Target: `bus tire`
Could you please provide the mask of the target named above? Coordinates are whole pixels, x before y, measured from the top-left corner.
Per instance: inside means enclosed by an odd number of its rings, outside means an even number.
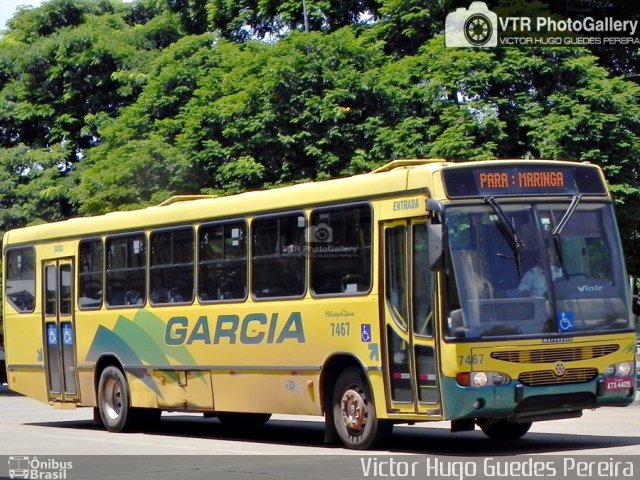
[[[532,422],[517,423],[509,422],[505,419],[495,420],[489,420],[483,419],[476,422],[486,436],[495,440],[511,440],[519,438],[525,435],[529,430],[532,425]]]
[[[391,422],[377,419],[374,402],[367,382],[358,368],[351,367],[343,371],[338,377],[333,391],[332,402],[333,418],[335,427],[340,440],[349,448],[362,450],[374,448],[390,435],[393,426]]]
[[[129,403],[129,388],[125,377],[121,370],[114,366],[107,366],[101,373],[98,386],[98,406],[102,422],[107,430],[111,432],[122,432],[128,430],[131,426],[133,418],[132,412]]]

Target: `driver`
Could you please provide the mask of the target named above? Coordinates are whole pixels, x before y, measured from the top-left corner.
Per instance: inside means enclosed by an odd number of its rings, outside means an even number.
[[[547,292],[547,283],[545,273],[541,266],[537,264],[525,272],[517,289],[526,296],[543,297]],[[557,257],[552,247],[549,244],[546,249],[550,264],[552,281],[554,281],[563,277],[562,269],[557,264]]]

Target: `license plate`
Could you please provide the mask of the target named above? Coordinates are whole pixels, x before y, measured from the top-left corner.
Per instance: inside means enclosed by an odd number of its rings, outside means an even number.
[[[611,391],[631,389],[633,386],[633,379],[630,377],[624,377],[622,378],[610,378],[605,380],[605,384],[604,389],[608,391]]]

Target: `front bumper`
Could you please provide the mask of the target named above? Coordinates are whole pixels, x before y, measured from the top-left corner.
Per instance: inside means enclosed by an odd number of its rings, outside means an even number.
[[[476,387],[460,386],[454,378],[444,377],[441,380],[444,416],[448,420],[479,418],[505,418],[522,421],[537,421],[578,416],[583,409],[590,409],[605,406],[625,406],[633,403],[635,388],[607,392],[604,388],[605,377],[599,375],[590,382],[544,386],[528,386],[514,380],[508,385]]]

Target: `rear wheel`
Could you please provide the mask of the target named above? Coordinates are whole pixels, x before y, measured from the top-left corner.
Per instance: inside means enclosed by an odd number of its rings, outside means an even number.
[[[382,442],[391,433],[393,426],[391,422],[377,419],[373,399],[367,382],[358,368],[347,368],[337,379],[333,393],[332,403],[334,424],[339,437],[347,447],[355,449],[366,449],[373,448]]]
[[[116,367],[112,366],[108,366],[101,372],[98,388],[98,406],[102,423],[108,431],[115,432],[121,432],[130,428],[132,423],[132,413],[129,404],[129,391],[127,383],[123,373]]]
[[[114,366],[108,366],[101,372],[98,388],[98,408],[100,420],[107,430],[113,432],[122,432],[134,429],[145,430],[152,430],[158,426],[162,410],[146,408],[135,408],[130,406],[130,395],[126,378],[120,369]]]
[[[518,423],[509,422],[505,419],[495,420],[486,420],[484,419],[477,422],[482,431],[489,437],[496,440],[511,440],[519,438],[526,434],[532,425],[532,422]]]

